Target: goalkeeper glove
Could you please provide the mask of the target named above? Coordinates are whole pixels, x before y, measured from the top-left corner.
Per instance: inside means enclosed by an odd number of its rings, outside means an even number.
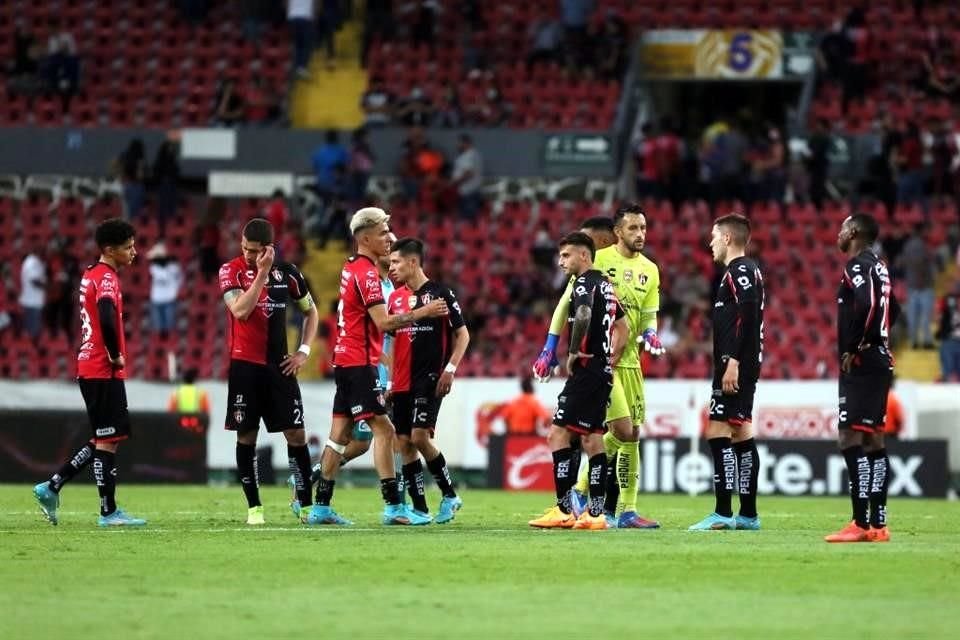
[[[643,343],[645,350],[654,356],[659,356],[666,352],[655,330],[651,328],[647,328],[641,335],[640,339]]]
[[[533,374],[539,382],[546,382],[551,379],[554,368],[559,365],[556,355],[556,350],[560,336],[550,333],[547,337],[544,347],[535,361],[532,368]]]

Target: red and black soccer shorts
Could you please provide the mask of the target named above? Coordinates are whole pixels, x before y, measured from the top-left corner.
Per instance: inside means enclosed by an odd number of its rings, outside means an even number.
[[[116,442],[127,439],[132,435],[124,380],[115,378],[111,379],[92,379],[78,378],[78,382],[85,404],[93,436],[94,442]]]
[[[613,385],[613,375],[599,373],[586,369],[578,369],[568,378],[562,391],[558,398],[558,406],[553,418],[553,424],[567,429],[572,432],[582,434],[601,433],[605,431],[606,414]]]
[[[269,433],[275,433],[287,430],[304,428],[304,409],[297,377],[283,374],[278,363],[263,364],[231,359],[228,377],[228,402],[225,429],[243,432],[258,430],[262,419]]]
[[[386,415],[386,411],[383,390],[380,383],[378,372],[376,366],[334,367],[334,378],[336,389],[333,405],[333,417],[348,417],[355,421],[365,420],[377,415]]]

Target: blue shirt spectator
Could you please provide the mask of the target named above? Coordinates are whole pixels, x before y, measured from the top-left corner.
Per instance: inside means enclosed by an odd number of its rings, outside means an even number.
[[[328,192],[333,189],[335,182],[335,170],[337,166],[347,167],[349,160],[349,155],[345,147],[340,144],[336,130],[331,130],[326,133],[325,143],[316,150],[311,157],[311,163],[316,178],[317,188],[322,192]]]

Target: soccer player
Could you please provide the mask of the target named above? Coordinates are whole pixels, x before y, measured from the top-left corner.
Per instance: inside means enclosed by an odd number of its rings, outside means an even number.
[[[304,408],[296,375],[307,359],[319,324],[319,315],[301,272],[294,264],[274,261],[273,228],[266,219],[256,218],[246,224],[242,233],[240,256],[222,265],[219,271],[219,284],[229,317],[230,358],[226,428],[237,432],[236,458],[240,480],[248,505],[247,525],[264,525],[264,511],[260,500],[256,464],[256,445],[261,417],[269,433],[282,432],[287,442],[289,466],[295,478],[297,499],[302,509],[312,502],[309,481],[311,470],[310,457],[304,430]],[[288,351],[286,328],[286,306],[294,301],[305,314],[299,349],[291,355]]]
[[[600,530],[610,528],[604,514],[604,496],[607,468],[607,461],[602,435],[604,430],[606,408],[613,385],[613,364],[623,353],[628,333],[623,310],[614,292],[614,288],[594,266],[595,249],[591,238],[582,232],[572,232],[559,242],[559,264],[564,271],[575,279],[569,307],[570,338],[567,365],[570,375],[558,399],[558,406],[548,438],[553,457],[554,475],[557,503],[541,517],[529,522],[531,526],[541,528],[573,528]],[[570,472],[570,462],[574,452],[570,446],[570,432],[580,434],[584,452],[588,455],[589,473],[589,505],[577,519],[572,513],[571,490],[574,478]]]
[[[381,492],[386,505],[383,514],[383,524],[417,525],[430,523],[430,519],[415,513],[402,502],[394,465],[394,426],[387,416],[376,368],[381,354],[383,332],[395,331],[423,319],[449,315],[444,300],[435,300],[408,313],[388,315],[377,268],[377,260],[389,254],[392,242],[388,223],[390,218],[381,208],[369,207],[355,212],[350,223],[350,229],[357,243],[357,254],[348,258],[341,273],[338,329],[334,357],[336,391],[330,435],[321,458],[321,476],[317,483],[316,500],[307,520],[312,524],[351,525],[330,507],[342,456],[350,439],[351,423],[365,419],[374,432],[374,462],[380,478]]]
[[[616,522],[618,527],[647,529],[660,527],[658,522],[640,517],[636,510],[639,461],[639,433],[645,418],[645,406],[639,348],[640,343],[651,355],[660,356],[664,351],[656,332],[659,307],[659,272],[656,265],[642,254],[647,231],[646,216],[638,204],[628,204],[618,209],[614,217],[614,230],[617,240],[616,244],[596,252],[595,266],[613,285],[617,296],[625,311],[630,334],[624,353],[614,370],[614,381],[606,416],[608,431],[604,438],[606,456],[612,460],[616,455],[615,470],[623,510]],[[568,311],[568,300],[565,296],[560,302],[551,322],[550,334],[556,336],[563,325],[563,317]],[[535,366],[535,371],[542,370],[555,356],[550,336]],[[615,503],[608,506],[607,514],[614,519]]]
[[[123,325],[123,300],[118,272],[132,263],[137,255],[135,247],[135,229],[126,221],[116,218],[104,221],[96,228],[95,239],[101,253],[97,263],[88,267],[82,277],[79,287],[81,331],[77,364],[78,384],[85,403],[93,435],[91,439],[76,451],[49,480],[35,486],[33,492],[43,515],[55,526],[58,522],[59,493],[64,486],[92,461],[94,476],[100,498],[99,526],[143,526],[147,521],[127,514],[116,505],[116,453],[120,442],[130,437],[131,431],[124,381],[127,377],[125,367],[126,346]]]
[[[839,396],[839,446],[845,459],[850,480],[850,494],[853,510],[853,521],[838,532],[825,537],[826,542],[887,542],[890,538],[886,520],[886,506],[889,477],[889,461],[885,447],[883,432],[888,395],[893,379],[893,358],[889,348],[889,328],[899,314],[899,306],[891,293],[891,282],[887,267],[872,248],[879,238],[879,225],[871,215],[859,213],[847,218],[842,224],[838,237],[838,248],[849,258],[843,271],[838,294],[838,355],[840,359]]]
[[[737,213],[719,217],[713,225],[710,245],[715,262],[725,265],[713,308],[713,371],[712,394],[706,435],[713,456],[715,503],[715,511],[688,529],[693,530],[756,530],[760,528],[760,520],[756,510],[759,458],[752,430],[752,409],[762,358],[764,291],[762,277],[757,263],[744,255],[750,236],[750,224],[747,218]],[[731,499],[736,487],[739,494],[740,509],[737,517],[733,516]]]
[[[427,517],[429,513],[425,495],[422,456],[443,495],[435,522],[441,524],[452,521],[463,503],[454,488],[443,454],[432,442],[443,397],[450,392],[456,370],[468,347],[470,339],[457,298],[450,288],[428,279],[422,268],[425,254],[423,242],[406,237],[393,244],[390,259],[390,274],[401,286],[389,297],[388,309],[391,314],[408,313],[438,299],[445,300],[449,316],[423,319],[396,331],[394,348],[392,413],[402,460],[402,474],[416,512]]]

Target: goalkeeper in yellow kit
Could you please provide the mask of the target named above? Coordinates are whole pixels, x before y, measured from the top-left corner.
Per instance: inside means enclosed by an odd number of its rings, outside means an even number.
[[[606,415],[607,431],[604,437],[606,453],[614,470],[623,510],[616,522],[617,528],[658,528],[660,523],[639,516],[636,510],[640,458],[638,445],[640,429],[646,419],[642,372],[640,366],[640,345],[654,355],[662,354],[663,350],[656,332],[659,307],[659,271],[656,265],[642,254],[647,230],[646,217],[639,205],[631,204],[618,209],[614,217],[615,245],[597,251],[595,265],[610,280],[625,311],[630,334],[626,350],[614,370],[614,380]],[[534,372],[540,380],[547,379],[556,363],[556,344],[568,316],[568,292],[563,295],[554,314],[546,345],[534,365]],[[616,506],[616,493],[608,490],[608,501],[605,511],[612,525]],[[583,504],[573,494],[570,504],[575,511]]]

